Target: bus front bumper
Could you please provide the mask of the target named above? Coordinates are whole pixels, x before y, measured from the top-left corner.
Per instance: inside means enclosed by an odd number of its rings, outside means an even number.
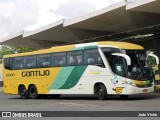
[[[152,87],[147,87],[141,88],[129,85],[128,93],[129,92],[128,94],[137,94],[150,93],[154,91],[154,85],[150,86]]]

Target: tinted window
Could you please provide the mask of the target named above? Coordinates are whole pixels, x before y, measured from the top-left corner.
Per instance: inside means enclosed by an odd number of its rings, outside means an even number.
[[[105,56],[106,57],[109,64],[112,70],[113,70],[113,63],[112,60],[113,62],[112,58],[113,59],[111,54],[114,53],[120,53],[120,50],[116,48],[104,47],[105,48],[101,48]]]
[[[23,57],[15,57],[17,58],[13,58],[13,68],[14,70],[23,69]]]
[[[50,54],[47,54],[43,55],[38,55],[37,58],[37,67],[42,68],[46,67],[50,67],[51,65],[51,59]]]
[[[86,50],[84,51],[84,55],[85,61],[84,59],[85,64],[90,64],[88,65],[97,64],[102,64],[102,60],[97,49],[92,49],[90,50]]]
[[[66,66],[66,53],[55,53],[57,54],[53,54],[52,58],[53,56],[53,66]]]
[[[4,65],[5,69],[10,69],[10,58],[4,58]]]
[[[123,60],[119,58],[119,59],[115,57],[113,60],[114,69],[113,72],[118,75],[126,77],[125,76],[125,70],[123,62]]]
[[[118,53],[120,53],[120,50],[116,48],[104,47],[105,48],[101,48],[103,52]]]
[[[68,52],[67,55],[67,65],[82,65],[83,63],[83,51],[71,51],[73,52]]]
[[[24,58],[25,64],[24,63],[25,67],[26,68],[36,68],[36,56],[28,56]]]

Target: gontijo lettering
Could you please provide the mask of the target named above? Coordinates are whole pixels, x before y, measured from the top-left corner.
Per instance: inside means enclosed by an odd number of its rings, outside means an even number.
[[[48,70],[39,71],[41,70],[35,70],[37,71],[23,71],[22,73],[22,77],[27,77],[40,76],[49,76],[50,75],[50,71]]]

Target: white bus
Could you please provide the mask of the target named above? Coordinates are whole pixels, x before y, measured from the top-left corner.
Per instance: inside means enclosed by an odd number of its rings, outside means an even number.
[[[3,60],[4,64],[3,71],[4,89],[4,93],[11,94],[19,94],[23,98],[29,98],[34,99],[41,95],[45,94],[50,95],[57,97],[63,94],[93,94],[97,95],[100,100],[104,99],[109,95],[118,95],[122,97],[122,98],[126,98],[130,95],[136,94],[149,93],[154,91],[154,76],[147,64],[147,56],[154,57],[158,66],[159,60],[157,56],[152,54],[147,55],[143,47],[135,44],[123,42],[111,42],[103,41],[101,42],[87,43],[70,45],[60,46],[54,47],[47,49],[30,52],[10,55],[6,55]]]

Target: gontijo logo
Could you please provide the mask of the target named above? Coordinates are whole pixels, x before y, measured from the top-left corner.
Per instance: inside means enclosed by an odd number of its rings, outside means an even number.
[[[117,87],[114,89],[113,87],[113,89],[117,94],[121,94],[122,93],[122,89],[125,87]]]
[[[40,76],[49,76],[50,75],[50,71],[48,70],[39,71],[41,70],[36,70],[34,71],[23,71],[22,73],[22,77],[27,77]]]

